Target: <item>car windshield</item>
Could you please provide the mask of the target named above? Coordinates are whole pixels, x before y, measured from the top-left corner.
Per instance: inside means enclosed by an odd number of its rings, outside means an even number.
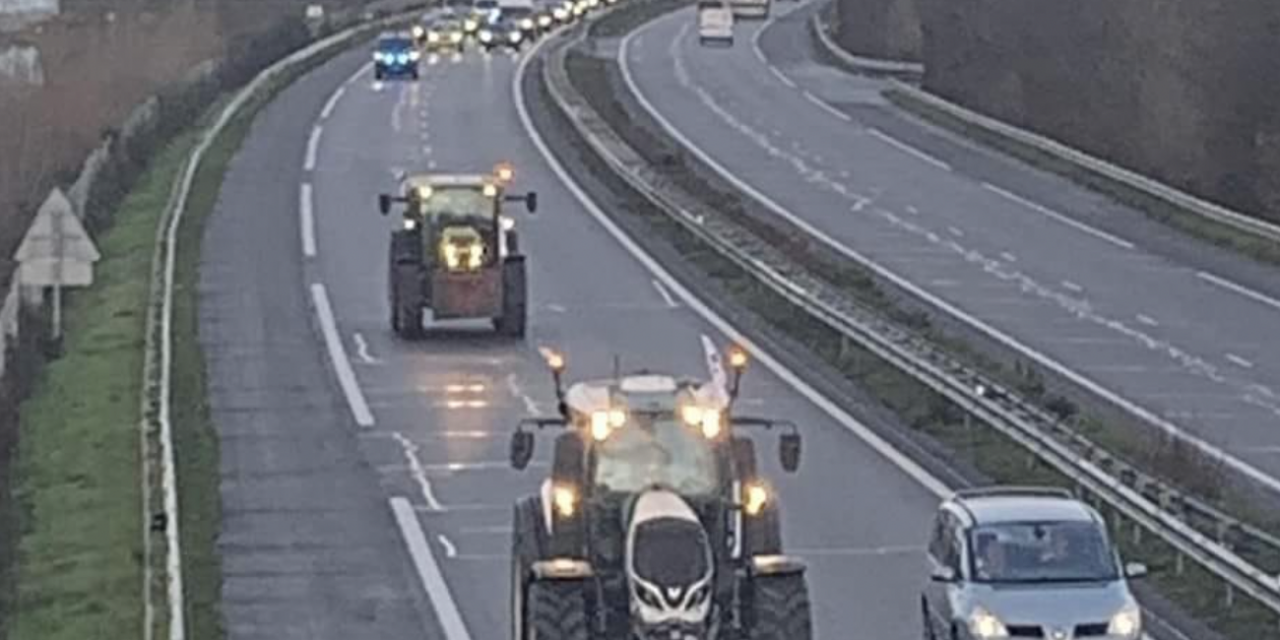
[[[498,7],[496,0],[480,0],[472,6],[478,11],[487,11],[495,9]]]
[[[383,51],[401,51],[410,49],[412,46],[412,42],[406,38],[388,38],[380,41],[379,48]]]
[[[982,525],[971,529],[970,546],[972,550],[972,572],[974,581],[989,583],[1017,583],[1107,581],[1118,579],[1115,557],[1102,530],[1093,522],[1065,521],[1061,522],[1023,522]]]
[[[462,187],[435,187],[429,199],[419,202],[418,210],[421,215],[433,217],[463,217],[481,219],[490,219],[494,214],[494,199],[486,196],[478,188]]]
[[[433,27],[434,30],[445,31],[461,29],[461,23],[455,20],[444,20],[436,23]]]
[[[655,484],[662,484],[684,495],[710,494],[718,487],[719,476],[712,445],[696,431],[676,421],[671,415],[657,417],[643,414],[632,414],[626,426],[617,430],[605,441],[596,446],[595,484],[606,491],[626,493],[633,493]]]
[[[533,10],[528,7],[513,7],[502,10],[505,15],[512,18],[517,18],[526,17],[532,14]]]

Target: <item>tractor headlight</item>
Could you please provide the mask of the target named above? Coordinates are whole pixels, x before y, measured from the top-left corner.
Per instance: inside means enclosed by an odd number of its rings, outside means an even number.
[[[478,244],[473,244],[468,252],[468,261],[467,265],[470,270],[478,270],[482,265],[484,254],[483,246]]]
[[[497,196],[498,191],[496,186],[491,184],[485,184],[482,192],[484,196],[492,198]]]
[[[515,228],[516,224],[515,219],[507,217],[501,217],[500,222],[501,228],[505,231],[511,231]]]
[[[517,43],[521,41],[522,37],[522,33],[519,31],[511,31],[508,35],[509,40],[513,43]]]
[[[591,433],[594,440],[598,441],[602,441],[606,440],[614,429],[622,427],[626,421],[626,412],[620,409],[612,409],[605,411],[605,410],[593,412],[591,416]]]
[[[414,230],[417,226],[416,220],[409,218],[405,218],[403,221],[403,228],[406,230]]]
[[[419,200],[426,200],[430,198],[433,194],[433,190],[431,186],[424,185],[417,187],[415,191],[416,195]]]
[[[534,23],[533,19],[529,18],[525,18],[520,21],[519,25],[521,29],[529,30],[534,28]]]
[[[426,30],[420,25],[415,25],[412,29],[412,33],[415,38],[422,38]]]
[[[1113,616],[1108,625],[1108,635],[1118,636],[1124,638],[1137,638],[1141,631],[1141,613],[1137,606],[1127,605]]]
[[[759,515],[763,510],[769,501],[769,491],[764,485],[757,482],[747,483],[743,490],[743,508],[747,515],[754,516]]]
[[[450,40],[455,43],[461,42],[464,36],[464,34],[460,32],[455,32],[450,33]]]
[[[978,640],[985,640],[997,638],[1008,638],[1008,632],[1003,623],[994,615],[979,606],[970,614],[968,622],[971,634]]]
[[[440,35],[437,31],[432,31],[427,34],[427,38],[428,42],[433,43],[437,43],[440,39]]]
[[[560,485],[555,485],[552,489],[552,500],[554,508],[557,514],[566,518],[573,516],[576,510],[577,495],[575,490],[572,486]]]
[[[443,247],[443,252],[445,259],[447,268],[451,270],[455,270],[459,268],[460,262],[459,250],[457,246],[451,243],[446,243]]]
[[[472,32],[476,31],[479,27],[479,23],[476,19],[471,18],[464,20],[464,30],[468,32]]]
[[[569,18],[569,11],[562,7],[554,9],[553,15],[556,20],[564,21]]]
[[[481,41],[486,43],[491,41],[493,38],[493,33],[486,29],[479,32],[479,38]]]
[[[538,23],[540,27],[545,28],[551,26],[553,20],[551,16],[545,14],[538,17]]]
[[[707,408],[692,404],[681,406],[681,418],[688,426],[699,428],[704,436],[709,439],[714,439],[722,432],[722,414],[719,409]]]

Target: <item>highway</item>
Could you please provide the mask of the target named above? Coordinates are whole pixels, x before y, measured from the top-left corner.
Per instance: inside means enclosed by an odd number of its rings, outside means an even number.
[[[775,18],[767,23],[740,21],[734,48],[700,48],[692,9],[670,14],[645,25],[623,41],[618,56],[633,92],[669,132],[716,166],[733,184],[895,284],[1044,367],[1220,454],[1236,469],[1280,491],[1280,372],[1280,272],[1180,236],[1132,211],[1061,179],[1017,164],[906,116],[881,97],[882,81],[855,77],[816,62],[806,24],[818,3],[776,5]]]
[[[519,417],[552,411],[552,388],[537,349],[552,346],[568,356],[569,376],[610,376],[616,356],[626,369],[648,368],[704,376],[703,339],[726,345],[730,324],[708,311],[657,265],[626,248],[529,137],[512,94],[519,60],[503,54],[432,61],[419,83],[373,83],[364,50],[337,57],[285,91],[264,111],[234,162],[204,240],[199,331],[208,357],[212,412],[222,444],[224,616],[231,640],[430,638],[458,640],[507,638],[511,503],[537,487],[551,442],[543,438],[533,468],[521,474],[506,468],[508,437]],[[780,493],[787,546],[809,559],[816,632],[822,637],[903,640],[920,637],[917,593],[924,577],[923,547],[939,489],[935,480],[860,436],[861,426],[819,408],[820,398],[786,371],[769,369],[764,353],[744,384],[744,411],[792,419],[803,427],[806,459],[799,474],[787,477],[777,469],[773,437],[762,435],[761,454]],[[516,189],[538,191],[541,205],[536,217],[514,212],[530,262],[530,335],[519,343],[466,327],[437,331],[417,344],[396,340],[389,330],[385,280],[388,234],[398,219],[378,216],[374,196],[394,188],[396,171],[487,171],[500,159],[516,165]]]

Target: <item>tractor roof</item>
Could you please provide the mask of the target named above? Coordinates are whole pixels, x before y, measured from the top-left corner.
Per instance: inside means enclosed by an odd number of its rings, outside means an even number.
[[[565,399],[570,408],[576,412],[589,415],[594,412],[623,407],[632,410],[646,412],[676,411],[684,395],[684,402],[692,400],[700,406],[723,409],[727,404],[724,394],[716,392],[713,384],[684,379],[677,379],[672,376],[646,373],[608,379],[578,382],[568,388]]]
[[[407,176],[402,183],[406,191],[422,186],[429,186],[434,188],[445,187],[459,187],[480,188],[487,184],[493,184],[498,187],[497,182],[493,175],[485,174],[416,174]]]

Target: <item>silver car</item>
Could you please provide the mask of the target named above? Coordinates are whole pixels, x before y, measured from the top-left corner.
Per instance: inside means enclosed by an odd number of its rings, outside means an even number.
[[[1033,638],[1051,640],[1134,640],[1142,636],[1140,608],[1130,592],[1127,579],[1144,576],[1148,570],[1141,564],[1122,565],[1107,535],[1107,526],[1096,511],[1064,490],[1049,488],[994,487],[961,491],[942,503],[936,517],[928,549],[931,578],[921,598],[924,637],[931,640],[986,640],[998,638]]]

